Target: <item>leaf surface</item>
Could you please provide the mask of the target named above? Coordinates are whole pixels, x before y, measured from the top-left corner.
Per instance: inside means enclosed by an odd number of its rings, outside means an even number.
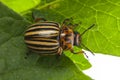
[[[24,32],[26,29],[29,24],[30,26],[30,23],[22,17],[7,7],[0,3],[0,13],[1,11],[0,18],[0,37],[1,35],[0,42],[0,80],[79,80],[86,79],[84,80],[89,80],[92,79],[83,73],[74,63],[72,63],[74,62],[64,55],[63,55],[58,59],[57,60],[56,56],[39,56],[36,54],[32,54],[25,59],[26,54],[28,51],[24,42]]]
[[[49,2],[44,4],[45,5],[40,5],[37,9],[46,11],[46,16],[45,13],[43,15],[48,19],[53,19],[58,22],[62,22],[65,18],[73,18],[73,22],[76,23],[82,23],[74,29],[80,33],[81,33],[93,24],[95,24],[95,26],[84,34],[85,35],[81,36],[82,38],[82,43],[88,47],[91,51],[98,53],[108,54],[118,56],[120,56],[119,51],[120,53],[120,13],[120,5],[118,0],[83,0],[70,0],[72,1],[66,0],[54,0],[56,1],[50,0]],[[52,13],[50,14],[48,13],[52,11]],[[39,13],[42,14],[42,13],[43,12]],[[59,15],[54,15],[57,14]],[[84,46],[83,48],[85,49]],[[53,14],[54,13],[56,14]],[[53,17],[54,16],[56,17]]]

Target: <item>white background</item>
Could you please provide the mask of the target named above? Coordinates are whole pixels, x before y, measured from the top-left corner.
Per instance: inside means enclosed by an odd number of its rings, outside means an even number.
[[[86,70],[82,71],[93,79],[96,80],[120,80],[120,57],[111,56],[111,55],[96,54],[94,55],[96,56],[91,55],[88,51],[87,54],[89,57],[89,61],[92,65],[92,67],[90,69]]]

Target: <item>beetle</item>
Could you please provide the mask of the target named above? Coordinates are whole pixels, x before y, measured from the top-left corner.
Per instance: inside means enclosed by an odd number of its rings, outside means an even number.
[[[81,43],[81,36],[87,31],[92,28],[95,24],[92,25],[81,34],[76,31],[73,30],[73,27],[74,25],[68,22],[70,22],[70,19],[66,19],[64,20],[62,25],[59,24],[59,23],[51,21],[47,21],[43,18],[39,18],[41,19],[36,20],[36,23],[29,26],[29,27],[25,32],[24,39],[27,46],[30,50],[41,55],[60,55],[66,50],[70,50],[71,52],[71,53],[75,54],[84,53],[85,55],[85,52],[81,50],[79,52],[75,52],[73,49],[73,46],[75,46],[79,47],[81,45],[85,48],[91,52],[91,50],[87,48],[84,44]],[[88,57],[87,54],[86,56]]]

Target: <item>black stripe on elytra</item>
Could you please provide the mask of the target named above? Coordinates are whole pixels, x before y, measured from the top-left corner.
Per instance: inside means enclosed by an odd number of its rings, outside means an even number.
[[[59,31],[58,29],[54,28],[34,28],[36,29],[32,29],[25,32],[27,33],[28,32],[41,31],[48,30]]]
[[[47,42],[54,43],[52,42],[56,43],[57,41],[57,39],[55,39],[51,40],[46,38],[47,39],[42,38],[44,39],[40,39],[38,40],[34,38],[27,38],[24,40],[34,41]],[[56,41],[55,42],[55,40],[56,40]]]
[[[40,26],[52,26],[59,27],[59,25],[57,24],[45,23],[37,23],[32,25],[29,27]]]
[[[29,46],[37,47],[41,47],[48,48],[60,46],[58,45],[60,44],[56,45],[47,45],[43,44],[45,45],[41,44],[37,44],[25,43]],[[54,44],[54,43],[53,42],[53,44]]]
[[[48,52],[47,51],[49,52],[52,51],[55,51],[59,49],[57,48],[49,50],[40,49],[30,48],[29,46],[27,47],[33,50],[40,51]]]
[[[57,26],[58,26],[60,25],[56,22],[51,22],[53,21],[49,22],[42,22],[40,23],[49,24],[53,24]]]

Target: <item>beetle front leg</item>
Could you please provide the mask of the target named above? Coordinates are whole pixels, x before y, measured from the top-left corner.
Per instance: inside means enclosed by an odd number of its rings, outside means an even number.
[[[84,55],[88,58],[87,54],[83,51],[82,50],[78,52],[75,52],[72,48],[71,51],[70,49],[71,53],[76,54],[86,54]]]
[[[64,20],[63,23],[63,24],[67,24],[72,23],[70,22],[74,19],[70,18],[68,18]]]
[[[73,23],[73,19],[72,18],[68,18],[63,21],[63,26],[65,26],[65,25],[72,29],[76,27],[76,26],[80,26],[78,25],[82,23],[76,24],[71,24]]]

